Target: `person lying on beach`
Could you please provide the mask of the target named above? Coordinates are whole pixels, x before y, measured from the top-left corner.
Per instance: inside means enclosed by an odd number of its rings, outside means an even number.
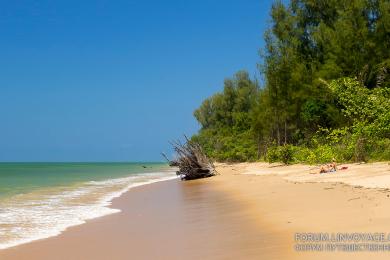
[[[320,171],[318,172],[319,171],[314,172],[310,172],[310,174],[320,174],[324,173],[335,172],[339,170],[347,170],[348,168],[348,166],[343,166],[337,167],[337,165],[335,159],[334,160],[333,158],[332,163],[323,165],[320,167]]]
[[[321,173],[336,172],[337,170],[337,166],[335,158],[334,160],[333,158],[332,163],[328,164],[330,165],[325,165],[321,166],[320,170],[320,174]]]
[[[332,172],[337,171],[333,169],[333,168],[328,165],[322,165],[320,168],[320,173],[325,173]]]

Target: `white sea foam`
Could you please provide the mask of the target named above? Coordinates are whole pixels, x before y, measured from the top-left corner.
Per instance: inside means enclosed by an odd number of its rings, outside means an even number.
[[[40,239],[56,236],[69,227],[82,224],[87,220],[119,212],[119,209],[110,208],[112,199],[120,196],[131,188],[152,183],[168,180],[177,178],[173,172],[158,172],[152,173],[138,174],[123,178],[110,179],[102,181],[90,181],[77,186],[43,190],[27,194],[21,194],[0,202],[0,249],[3,249]]]

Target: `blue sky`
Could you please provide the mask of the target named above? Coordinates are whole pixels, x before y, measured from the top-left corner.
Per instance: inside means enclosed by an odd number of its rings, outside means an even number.
[[[21,0],[17,1],[2,1],[0,8],[0,161],[161,161],[160,152],[170,152],[168,141],[186,134],[191,136],[199,127],[192,114],[205,98],[222,89],[224,78],[229,77],[239,70],[246,69],[254,76],[257,72],[256,64],[260,62],[258,51],[264,45],[262,37],[268,21],[271,1],[251,0],[202,0],[192,1],[110,0],[82,1]]]

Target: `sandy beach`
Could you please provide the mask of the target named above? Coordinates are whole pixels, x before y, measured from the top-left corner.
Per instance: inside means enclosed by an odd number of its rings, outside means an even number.
[[[89,221],[85,224],[69,228],[59,236],[33,242],[0,251],[0,259],[249,259],[367,259],[371,257],[378,259],[388,259],[390,252],[299,252],[295,250],[294,234],[306,232],[318,233],[345,232],[390,232],[387,221],[390,217],[390,164],[385,162],[370,164],[349,164],[347,170],[324,174],[317,174],[318,168],[305,165],[282,166],[263,163],[218,164],[217,168],[219,175],[211,178],[186,182],[175,180],[161,182],[134,188],[119,198],[114,199],[111,207],[120,209],[121,212]]]

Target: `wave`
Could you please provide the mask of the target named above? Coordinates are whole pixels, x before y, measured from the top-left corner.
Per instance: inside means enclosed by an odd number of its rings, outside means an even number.
[[[37,240],[59,235],[69,227],[79,225],[84,223],[88,220],[120,212],[119,209],[110,208],[111,202],[114,198],[118,197],[132,188],[157,182],[175,179],[176,177],[173,172],[156,172],[152,173],[135,174],[128,177],[86,182],[78,185],[50,188],[25,194],[20,194],[0,201],[0,249],[4,249]]]

